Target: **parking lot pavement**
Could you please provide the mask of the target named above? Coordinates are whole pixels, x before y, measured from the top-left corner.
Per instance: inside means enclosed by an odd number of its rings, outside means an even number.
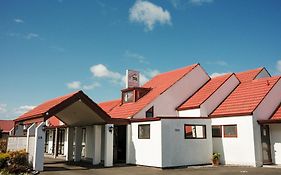
[[[60,163],[51,163],[45,165],[45,171],[39,174],[46,175],[84,175],[88,174],[99,175],[154,175],[200,175],[204,174],[209,175],[250,175],[272,175],[281,174],[281,169],[272,167],[261,168],[247,167],[239,167],[221,166],[217,167],[207,166],[199,167],[193,166],[195,167],[190,167],[170,169],[162,169],[149,167],[139,166],[123,166],[107,168],[99,167],[84,166],[83,164],[79,165],[67,165],[62,162]]]

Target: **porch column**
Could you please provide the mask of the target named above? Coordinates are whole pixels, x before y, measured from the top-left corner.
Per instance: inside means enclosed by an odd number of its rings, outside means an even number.
[[[66,146],[67,148],[66,151],[67,149],[66,154],[66,161],[72,161],[73,159],[73,142],[74,128],[72,127],[68,127],[66,131],[67,131],[67,144]]]
[[[35,132],[35,137],[34,154],[33,165],[33,169],[39,171],[43,171],[44,159],[44,155],[45,131],[43,129],[45,125],[45,123],[43,122],[36,127]]]
[[[131,156],[135,155],[135,152],[130,152],[135,150],[133,149],[131,149],[132,137],[132,129],[131,124],[128,124],[127,126],[126,141],[126,162],[127,164],[131,163]]]
[[[85,151],[85,157],[88,158],[93,158],[94,141],[94,133],[93,126],[87,126],[86,129],[86,136]]]
[[[105,127],[105,136],[104,153],[104,166],[107,167],[113,166],[113,143],[114,129],[114,125],[112,124],[106,124]]]
[[[31,140],[30,136],[34,136],[35,134],[36,125],[34,122],[27,130],[27,140],[26,147],[26,151],[28,154],[28,162],[31,163],[33,162],[34,151],[33,147],[34,149],[34,142],[30,142]]]
[[[75,162],[79,162],[81,160],[82,144],[82,128],[80,127],[76,127],[75,130],[75,145],[74,160]]]
[[[58,128],[55,128],[55,137],[54,135],[55,139],[54,142],[55,140],[54,147],[54,153],[53,157],[56,158],[58,154]]]
[[[93,132],[94,136],[93,138],[94,142],[93,157],[93,165],[99,164],[101,161],[101,125],[94,125],[93,128]]]

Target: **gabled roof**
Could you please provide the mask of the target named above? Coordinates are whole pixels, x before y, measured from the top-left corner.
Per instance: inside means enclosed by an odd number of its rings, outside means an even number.
[[[264,68],[263,67],[255,69],[242,72],[236,73],[236,75],[240,82],[243,82],[241,83],[248,81],[254,80],[258,75]]]
[[[211,79],[201,88],[190,98],[177,108],[179,109],[177,110],[183,110],[197,108],[202,104],[217,90],[234,74],[229,73],[221,76],[215,77]]]
[[[43,103],[39,105],[33,109],[20,116],[16,119],[14,120],[15,122],[28,120],[40,117],[44,117],[44,119],[47,119],[53,116],[75,102],[80,100],[84,102],[84,104],[94,111],[102,118],[109,121],[111,119],[109,115],[104,111],[94,102],[85,94],[81,91],[77,91],[72,93],[52,99]]]
[[[65,100],[73,96],[79,92],[80,91],[78,91],[62,96],[49,100],[37,106],[31,110],[18,117],[15,121],[17,121],[34,117],[39,116],[41,116],[47,113],[48,111],[49,110],[55,106],[61,103]]]
[[[246,115],[252,115],[253,112],[269,92],[275,84],[279,81],[280,77],[281,76],[277,76],[275,77],[271,77],[256,79],[251,81],[247,81],[240,84],[222,103],[211,115],[213,117],[231,116]]]
[[[172,71],[160,74],[156,76],[141,87],[146,88],[151,88],[151,90],[144,96],[138,100],[139,101],[129,103],[125,103],[121,105],[118,105],[112,109],[109,113],[109,115],[113,118],[129,118],[131,117],[141,110],[159,96],[172,86],[183,77],[193,70],[195,67],[199,65],[200,64],[195,64],[189,66]]]
[[[1,128],[3,133],[8,133],[14,126],[14,121],[12,120],[0,120],[0,130]]]
[[[98,105],[106,112],[108,113],[116,106],[121,104],[121,99],[115,99],[117,100],[113,100],[99,103]]]

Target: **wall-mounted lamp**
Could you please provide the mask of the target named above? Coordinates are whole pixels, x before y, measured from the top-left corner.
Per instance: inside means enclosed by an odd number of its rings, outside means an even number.
[[[45,131],[47,127],[45,123],[42,127],[42,131]]]
[[[108,129],[111,134],[113,131],[113,126],[109,126]]]

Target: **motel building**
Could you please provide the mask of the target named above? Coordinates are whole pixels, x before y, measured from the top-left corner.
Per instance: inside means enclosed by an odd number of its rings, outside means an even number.
[[[139,76],[138,72],[132,71],[127,71],[127,84],[125,89],[121,90],[120,98],[97,104],[82,91],[76,92],[49,100],[41,104],[14,120],[15,124],[12,134],[9,138],[8,145],[8,150],[26,149],[29,154],[29,160],[35,170],[43,171],[44,156],[51,156],[55,158],[63,158],[67,161],[87,161],[94,165],[113,166],[118,163],[123,163],[163,168],[194,165],[210,164],[213,152],[221,153],[220,164],[258,167],[268,164],[281,164],[281,76],[271,76],[264,67],[237,73],[231,73],[211,78],[199,63],[157,75],[141,87],[138,82]]]

